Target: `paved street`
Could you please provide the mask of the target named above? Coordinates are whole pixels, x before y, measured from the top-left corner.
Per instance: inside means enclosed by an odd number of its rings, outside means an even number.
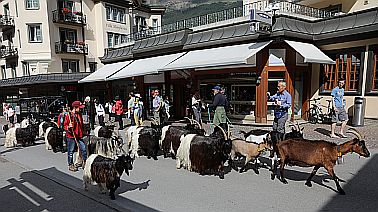
[[[116,201],[111,201],[108,196],[99,194],[96,186],[92,186],[88,192],[84,191],[82,187],[82,170],[76,173],[68,172],[66,162],[66,154],[47,151],[40,140],[37,145],[24,148],[10,149],[5,149],[3,144],[0,148],[1,156],[0,160],[1,178],[1,211],[108,211],[115,210],[124,211],[128,210],[135,211],[375,211],[378,206],[376,199],[378,192],[378,182],[376,178],[378,174],[378,150],[375,144],[377,136],[373,132],[368,139],[369,149],[373,155],[369,158],[360,158],[355,154],[345,156],[345,164],[335,166],[335,173],[346,182],[341,184],[348,195],[342,196],[335,192],[336,186],[326,173],[325,169],[320,169],[314,180],[313,188],[308,188],[304,184],[312,168],[287,167],[286,176],[290,184],[286,185],[277,180],[271,181],[269,169],[261,168],[257,174],[251,167],[247,172],[241,174],[233,170],[228,169],[223,181],[215,176],[204,176],[184,170],[176,170],[174,159],[164,159],[161,155],[158,161],[149,160],[144,157],[136,159],[130,176],[122,175],[121,187],[116,191]],[[306,137],[321,138],[327,136],[314,130],[318,128],[328,130],[328,126],[316,125],[304,125]],[[377,131],[376,122],[359,130],[363,131]],[[235,135],[240,128],[234,128]],[[252,129],[244,126],[241,128]],[[4,137],[0,143],[4,143]]]

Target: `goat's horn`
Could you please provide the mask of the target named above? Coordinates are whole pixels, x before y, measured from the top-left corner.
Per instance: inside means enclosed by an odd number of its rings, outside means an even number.
[[[219,130],[223,131],[222,132],[225,138],[225,140],[229,139],[227,137],[227,135],[223,128],[218,125],[215,126],[221,129]]]
[[[359,140],[363,140],[363,137],[359,131],[353,128],[350,128],[347,132],[354,134]]]
[[[191,119],[193,122],[199,126],[199,129],[203,129],[202,128],[201,124],[197,121],[193,119]]]
[[[188,117],[184,117],[184,119],[188,119],[191,125],[192,123],[193,125],[192,121],[193,120]]]

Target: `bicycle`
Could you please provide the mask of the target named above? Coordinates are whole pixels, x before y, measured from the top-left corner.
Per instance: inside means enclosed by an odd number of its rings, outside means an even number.
[[[332,114],[333,116],[334,110],[332,103],[331,105],[332,100],[326,100],[328,103],[327,107],[320,104],[320,103],[317,102],[323,98],[324,97],[320,97],[318,98],[307,100],[310,102],[311,106],[308,112],[308,118],[309,122],[313,124],[320,123],[330,123],[332,119]],[[328,108],[327,109],[326,113],[323,113],[322,107]],[[314,102],[312,105],[311,102]]]

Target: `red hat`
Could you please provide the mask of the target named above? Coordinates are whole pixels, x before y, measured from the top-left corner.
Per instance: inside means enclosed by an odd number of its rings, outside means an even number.
[[[84,105],[79,101],[75,101],[72,103],[72,107],[75,108],[76,107],[83,108],[86,106]]]

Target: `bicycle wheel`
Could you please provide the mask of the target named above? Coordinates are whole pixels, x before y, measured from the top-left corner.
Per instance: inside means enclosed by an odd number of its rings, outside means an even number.
[[[309,112],[309,121],[310,123],[315,124],[318,122],[318,116],[317,112],[315,108],[311,108]]]

